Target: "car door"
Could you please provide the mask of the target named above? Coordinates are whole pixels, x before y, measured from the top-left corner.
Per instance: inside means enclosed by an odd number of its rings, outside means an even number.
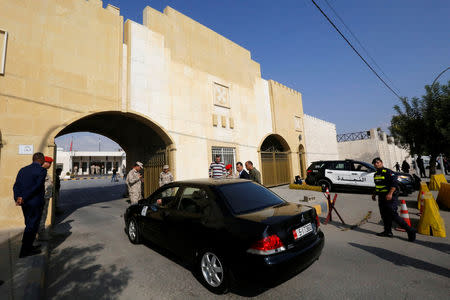
[[[157,191],[146,200],[141,212],[141,216],[142,232],[145,238],[152,241],[161,246],[167,247],[167,230],[166,222],[167,216],[177,207],[179,199],[177,195],[179,190],[179,186],[168,186],[170,187],[163,188]]]
[[[350,166],[349,162],[345,161],[335,161],[330,163],[328,168],[326,169],[325,170],[325,176],[330,179],[334,186],[335,185],[349,185],[352,180],[350,176]]]
[[[205,235],[205,226],[207,222],[210,210],[212,194],[204,187],[186,186],[180,193],[180,200],[177,209],[172,212],[168,217],[169,222],[168,227],[168,235],[170,247],[178,255],[186,259],[191,259],[195,250],[198,245],[198,241],[207,238]]]
[[[373,179],[374,171],[372,168],[365,164],[361,162],[352,162],[351,165],[351,174],[354,181],[354,183],[355,187],[364,188],[369,188],[374,186],[374,181]]]

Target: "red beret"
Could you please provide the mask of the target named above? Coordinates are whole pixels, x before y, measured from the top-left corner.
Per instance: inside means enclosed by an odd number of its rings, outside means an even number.
[[[232,166],[233,165],[229,164],[224,167],[228,170],[232,168]]]
[[[45,156],[44,161],[45,159],[45,163],[46,162],[52,163],[53,161],[53,159],[51,157]]]

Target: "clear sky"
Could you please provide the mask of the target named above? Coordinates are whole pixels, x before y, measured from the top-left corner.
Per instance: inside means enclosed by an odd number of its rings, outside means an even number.
[[[275,80],[302,93],[305,113],[336,124],[338,133],[361,131],[376,127],[388,128],[393,111],[393,106],[399,102],[395,95],[386,88],[357,56],[320,13],[310,0],[269,1],[265,0],[228,0],[224,1],[202,0],[109,0],[103,0],[104,7],[109,3],[120,8],[122,16],[142,24],[142,10],[148,5],[160,11],[170,6],[193,19],[251,51],[252,59],[261,64],[262,78]],[[388,77],[384,76],[375,64],[371,63],[383,78],[402,96],[410,97],[423,95],[425,84],[430,84],[441,71],[450,66],[450,0],[381,0],[377,1],[337,0],[315,0],[363,55],[368,57],[325,2],[328,1],[352,31]],[[439,79],[442,84],[450,80],[450,70]]]

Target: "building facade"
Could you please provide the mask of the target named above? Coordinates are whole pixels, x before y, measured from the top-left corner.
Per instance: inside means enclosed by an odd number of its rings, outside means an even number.
[[[61,168],[62,170],[61,177],[71,176],[96,175],[108,175],[113,173],[113,169],[116,169],[118,173],[123,175],[126,170],[126,153],[123,151],[65,151],[61,148],[58,148],[56,158],[56,168]]]
[[[383,161],[385,167],[393,169],[397,161],[401,165],[402,161],[405,160],[411,165],[412,161],[412,157],[410,155],[408,150],[397,145],[393,137],[388,137],[385,132],[373,128],[370,131],[338,135],[338,141],[339,159],[353,159],[371,163],[374,157],[380,157]]]
[[[339,159],[338,144],[336,138],[336,125],[332,123],[311,116],[304,114],[304,124],[306,143],[306,156],[307,168],[313,161],[326,160],[334,160]]]
[[[208,177],[208,169],[215,153],[220,153],[228,163],[251,160],[262,173],[263,183],[269,185],[288,183],[297,174],[306,168],[302,97],[300,93],[275,81],[262,78],[259,64],[253,60],[249,51],[168,6],[162,13],[146,6],[143,13],[143,25],[128,20],[124,23],[119,9],[109,4],[105,9],[99,0],[70,0],[18,1],[0,0],[0,51],[0,142],[0,228],[22,225],[21,210],[13,204],[12,186],[19,168],[30,163],[32,153],[39,151],[56,158],[58,154],[54,141],[56,137],[74,132],[87,131],[103,135],[117,142],[126,153],[126,166],[131,167],[136,160],[146,163],[146,194],[153,190],[162,165],[168,163],[177,180]],[[81,160],[78,172],[84,168]]]

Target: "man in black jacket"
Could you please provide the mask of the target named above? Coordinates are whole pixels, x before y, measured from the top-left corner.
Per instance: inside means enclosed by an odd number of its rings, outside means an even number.
[[[33,247],[33,243],[36,237],[37,232],[39,228],[39,224],[42,214],[45,201],[44,199],[45,191],[45,181],[47,173],[46,169],[41,166],[44,164],[44,155],[39,152],[33,155],[33,160],[32,164],[22,168],[18,173],[15,183],[13,187],[14,197],[17,206],[21,206],[23,213],[26,227],[25,228],[22,240],[22,245],[19,257],[24,257],[40,253],[41,251],[37,247]]]
[[[249,179],[249,175],[244,168],[242,163],[241,162],[237,162],[236,165],[236,169],[239,173],[239,178],[244,179]]]

